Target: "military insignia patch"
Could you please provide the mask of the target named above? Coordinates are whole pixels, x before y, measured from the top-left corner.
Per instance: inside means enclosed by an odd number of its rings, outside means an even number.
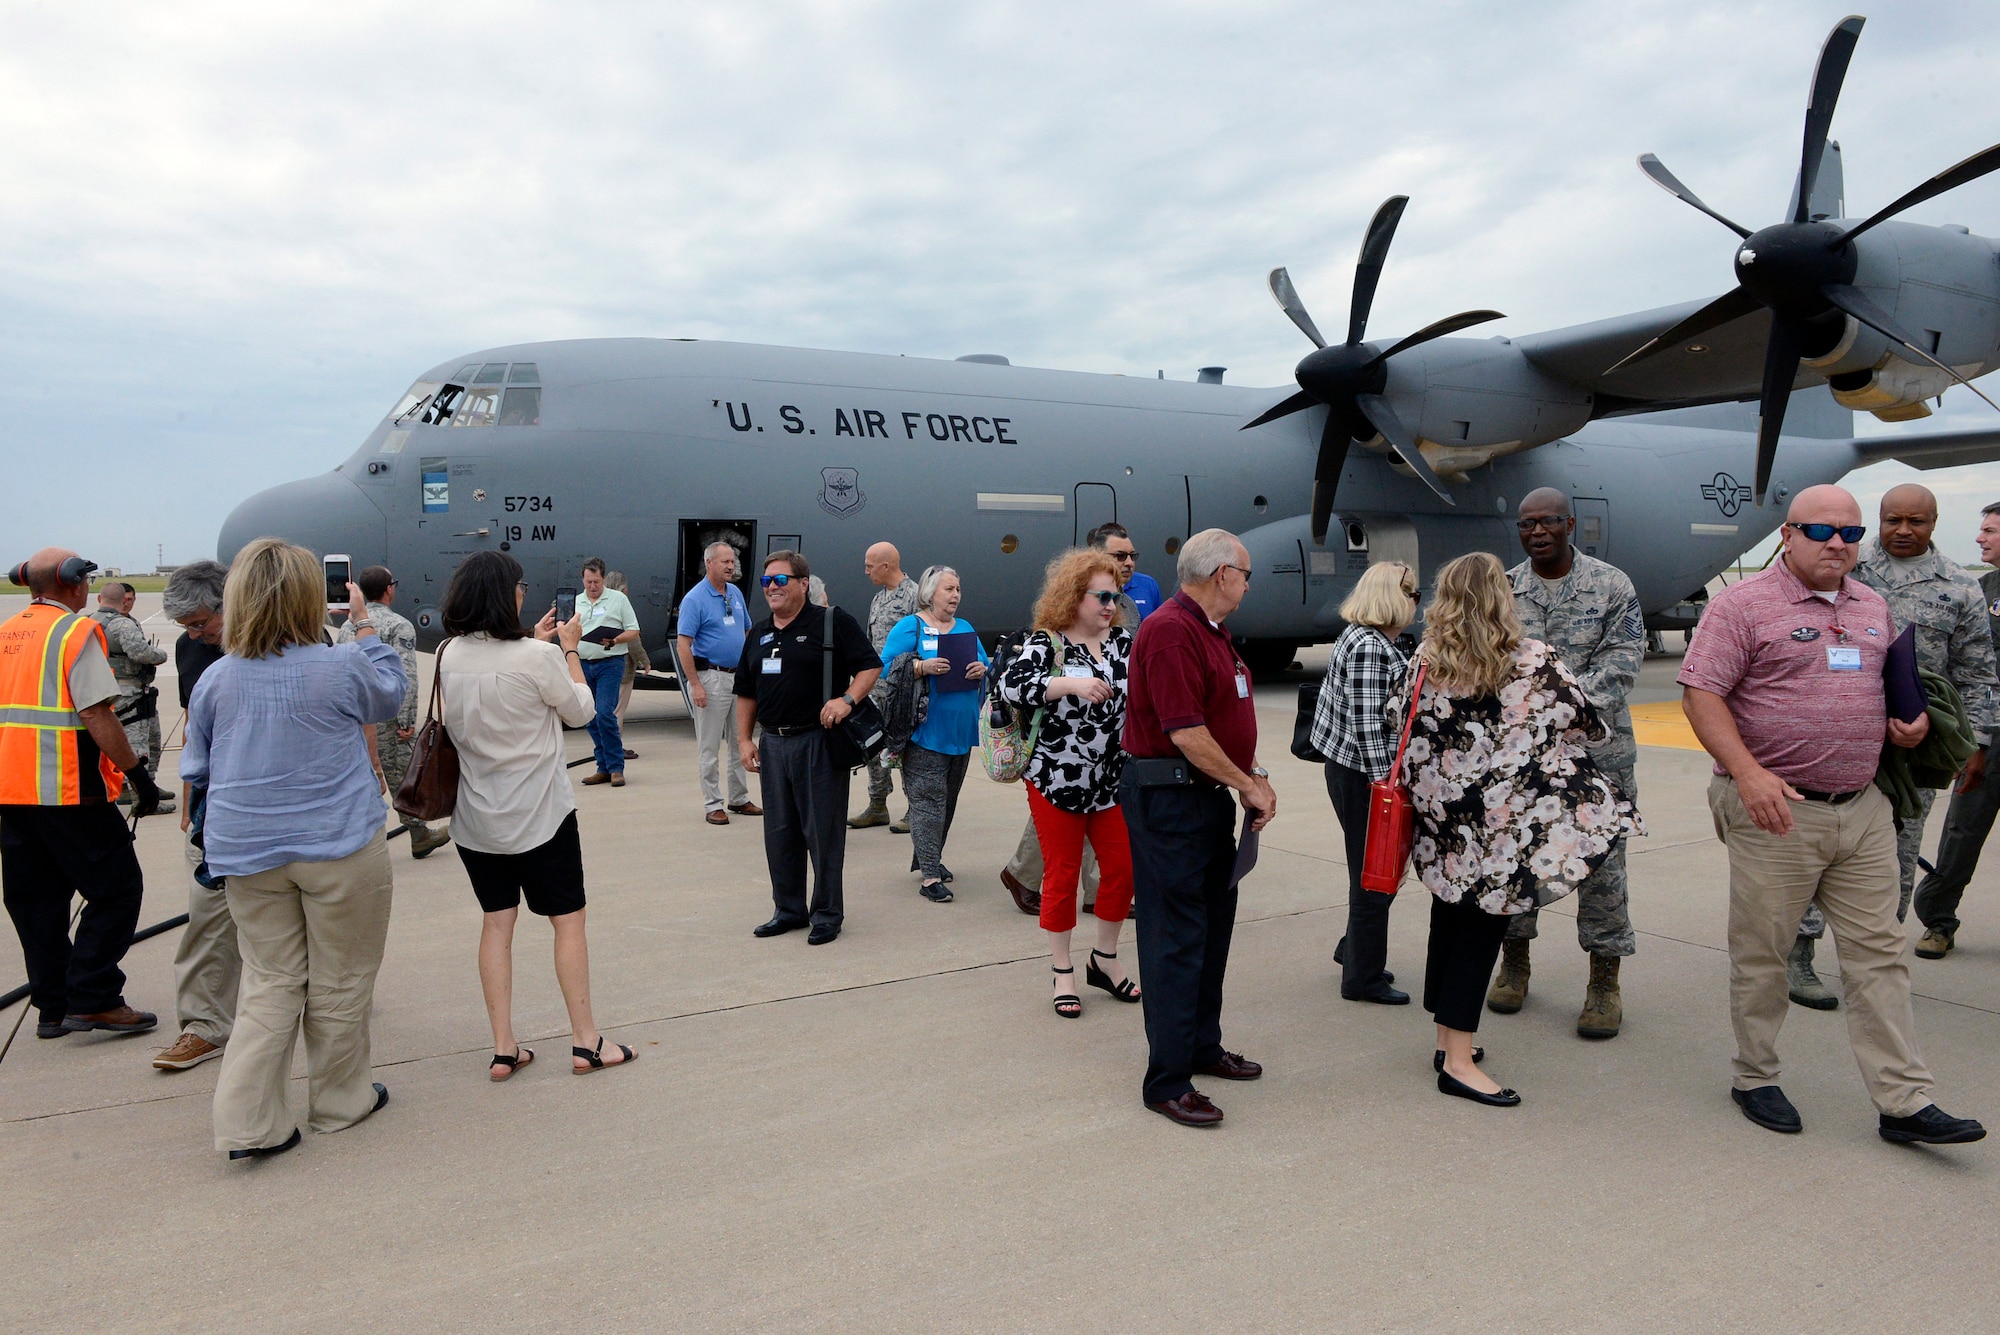
[[[1820,631],[1811,627],[1802,627],[1795,630],[1790,634],[1793,640],[1803,643],[1814,641],[1820,637]]]
[[[857,470],[853,468],[830,468],[822,469],[823,486],[817,501],[822,509],[838,518],[844,518],[858,511],[865,505],[866,497],[859,487]]]

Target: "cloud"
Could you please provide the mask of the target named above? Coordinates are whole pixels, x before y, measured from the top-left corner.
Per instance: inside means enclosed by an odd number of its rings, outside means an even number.
[[[1505,309],[1511,335],[1724,291],[1733,238],[1647,184],[1631,159],[1653,149],[1719,209],[1752,225],[1777,218],[1796,168],[1800,105],[1831,10],[1792,4],[1432,4],[1075,7],[861,3],[717,7],[667,4],[16,5],[0,66],[0,270],[5,532],[14,549],[63,540],[129,566],[206,553],[226,510],[253,490],[336,463],[423,367],[507,341],[594,335],[683,335],[936,356],[998,350],[1019,363],[1188,377],[1197,365],[1228,364],[1232,381],[1282,384],[1305,346],[1261,290],[1264,271],[1285,262],[1323,327],[1340,325],[1362,227],[1383,196],[1411,194],[1370,330],[1397,333],[1469,305]],[[1987,91],[1998,20],[1982,6],[1890,5],[1870,17],[1837,118],[1853,211],[1874,207],[1996,137]],[[1909,215],[2000,231],[2000,186],[1987,180]],[[1927,476],[1939,484],[2000,493],[2000,471]]]

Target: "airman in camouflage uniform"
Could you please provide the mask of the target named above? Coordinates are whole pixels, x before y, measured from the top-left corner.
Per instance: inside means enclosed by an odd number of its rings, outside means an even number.
[[[158,781],[163,751],[154,681],[157,665],[165,661],[168,653],[153,643],[130,613],[136,597],[131,585],[114,580],[99,587],[98,607],[92,615],[104,629],[109,651],[109,660],[118,689],[114,710],[136,754],[146,761],[151,775]],[[176,804],[171,798],[163,799],[161,811],[172,812]]]
[[[1576,524],[1567,495],[1545,487],[1524,498],[1519,509],[1522,545],[1531,558],[1509,570],[1517,611],[1528,636],[1545,642],[1571,671],[1611,732],[1606,740],[1589,748],[1594,762],[1635,802],[1636,745],[1627,698],[1643,663],[1645,640],[1642,611],[1632,581],[1613,565],[1575,550],[1570,540]],[[1625,842],[1621,837],[1604,863],[1580,888],[1576,901],[1578,943],[1591,957],[1590,983],[1576,1029],[1585,1038],[1615,1037],[1623,1021],[1618,978],[1620,960],[1635,953],[1636,943],[1629,916]],[[1530,942],[1538,933],[1537,913],[1532,910],[1511,920],[1503,946],[1504,964],[1488,996],[1488,1007],[1503,1014],[1518,1011],[1527,998]]]
[[[418,714],[419,674],[414,626],[391,608],[395,586],[394,576],[385,567],[373,566],[362,571],[357,581],[367,599],[364,612],[382,642],[395,648],[402,662],[408,684],[403,702],[394,720],[375,725],[375,746],[378,764],[392,799],[404,779],[412,756]],[[399,814],[398,819],[409,832],[413,857],[421,858],[450,841],[448,832],[435,834],[427,824]],[[340,643],[353,643],[357,637],[351,626],[343,625],[338,637]]]
[[[871,545],[863,559],[869,579],[879,587],[871,602],[867,631],[878,655],[891,629],[905,617],[918,611],[916,581],[903,573],[898,550],[887,541]],[[869,803],[865,810],[848,821],[850,828],[861,829],[892,823],[887,804],[892,788],[891,773],[877,756],[867,761]],[[909,833],[907,814],[891,826],[893,833]]]
[[[1937,516],[1937,500],[1928,489],[1914,483],[1892,488],[1881,501],[1879,533],[1865,543],[1853,577],[1885,596],[1896,632],[1914,625],[1917,664],[1948,679],[1958,691],[1972,729],[1983,741],[1990,741],[1996,724],[1996,662],[1986,596],[1971,575],[1936,549],[1931,540]],[[1835,1009],[1839,1001],[1813,971],[1814,943],[1825,933],[1825,919],[1816,903],[1808,906],[1790,962],[1792,1000],[1817,1009]],[[1924,828],[1935,795],[1931,790],[1918,790],[1922,816],[1898,825],[1900,880],[1898,920],[1906,919],[1912,897]]]

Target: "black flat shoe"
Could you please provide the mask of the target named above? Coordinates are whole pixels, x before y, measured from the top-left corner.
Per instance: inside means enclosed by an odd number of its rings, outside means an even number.
[[[1444,1059],[1445,1055],[1442,1049],[1436,1049],[1434,1053],[1434,1059],[1433,1064],[1435,1072],[1442,1073],[1444,1068]],[[1475,1046],[1472,1050],[1472,1059],[1475,1064],[1483,1062],[1486,1053],[1484,1048]]]
[[[840,935],[841,928],[837,925],[814,925],[809,931],[807,941],[809,945],[820,945],[832,942]]]
[[[1951,1144],[1968,1143],[1984,1139],[1986,1132],[1982,1124],[1973,1119],[1952,1117],[1933,1104],[1908,1117],[1880,1116],[1878,1130],[1882,1139],[1895,1143]]]
[[[760,938],[768,938],[805,928],[809,925],[806,921],[777,915],[753,929],[753,936]]]
[[[1447,1073],[1439,1071],[1437,1084],[1440,1092],[1488,1106],[1499,1107],[1512,1107],[1520,1104],[1521,1097],[1513,1089],[1503,1089],[1497,1093],[1485,1093],[1465,1084]]]
[[[1742,1110],[1746,1118],[1759,1126],[1772,1131],[1787,1134],[1795,1134],[1802,1131],[1802,1120],[1796,1109],[1778,1086],[1772,1085],[1748,1090],[1732,1090],[1732,1097]]]
[[[954,893],[941,881],[920,885],[919,892],[921,896],[935,903],[951,903],[955,898]]]
[[[279,1145],[246,1149],[236,1149],[228,1151],[228,1160],[235,1161],[271,1157],[293,1149],[302,1142],[302,1132],[296,1127],[290,1137]]]
[[[1374,1003],[1388,1005],[1407,1005],[1411,999],[1408,993],[1394,988],[1385,983],[1378,988],[1370,992],[1358,994],[1340,993],[1343,1000]]]

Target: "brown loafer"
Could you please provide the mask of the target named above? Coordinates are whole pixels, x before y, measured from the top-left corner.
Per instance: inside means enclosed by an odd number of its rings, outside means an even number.
[[[90,1014],[67,1014],[63,1022],[64,1028],[72,1033],[93,1030],[103,1030],[119,1033],[141,1033],[150,1031],[157,1026],[157,1016],[152,1013],[138,1011],[128,1005],[121,1005],[111,1010]]]
[[[1220,1124],[1224,1118],[1223,1112],[1198,1091],[1191,1090],[1178,1098],[1164,1102],[1146,1104],[1148,1108],[1184,1126],[1197,1127],[1210,1127]]]
[[[612,781],[612,777],[608,772],[598,771],[580,780],[583,785],[590,786],[605,784]]]
[[[1217,1062],[1203,1069],[1201,1073],[1219,1078],[1243,1081],[1259,1079],[1264,1071],[1261,1065],[1238,1054],[1225,1051]]]
[[[1010,893],[1020,912],[1027,915],[1038,915],[1040,906],[1040,892],[1027,886],[1003,868],[1000,875],[1003,885]]]
[[[612,787],[621,787],[625,786],[625,778],[623,772],[621,771],[610,774],[609,781]]]
[[[152,1064],[156,1069],[167,1071],[185,1070],[222,1055],[222,1047],[212,1044],[191,1032],[183,1032],[172,1046],[154,1058]]]
[[[720,809],[707,811],[705,818],[706,823],[719,826],[730,824],[728,813]]]
[[[761,817],[764,813],[762,808],[754,802],[746,802],[742,804],[730,806],[728,809],[731,813],[747,817]]]

